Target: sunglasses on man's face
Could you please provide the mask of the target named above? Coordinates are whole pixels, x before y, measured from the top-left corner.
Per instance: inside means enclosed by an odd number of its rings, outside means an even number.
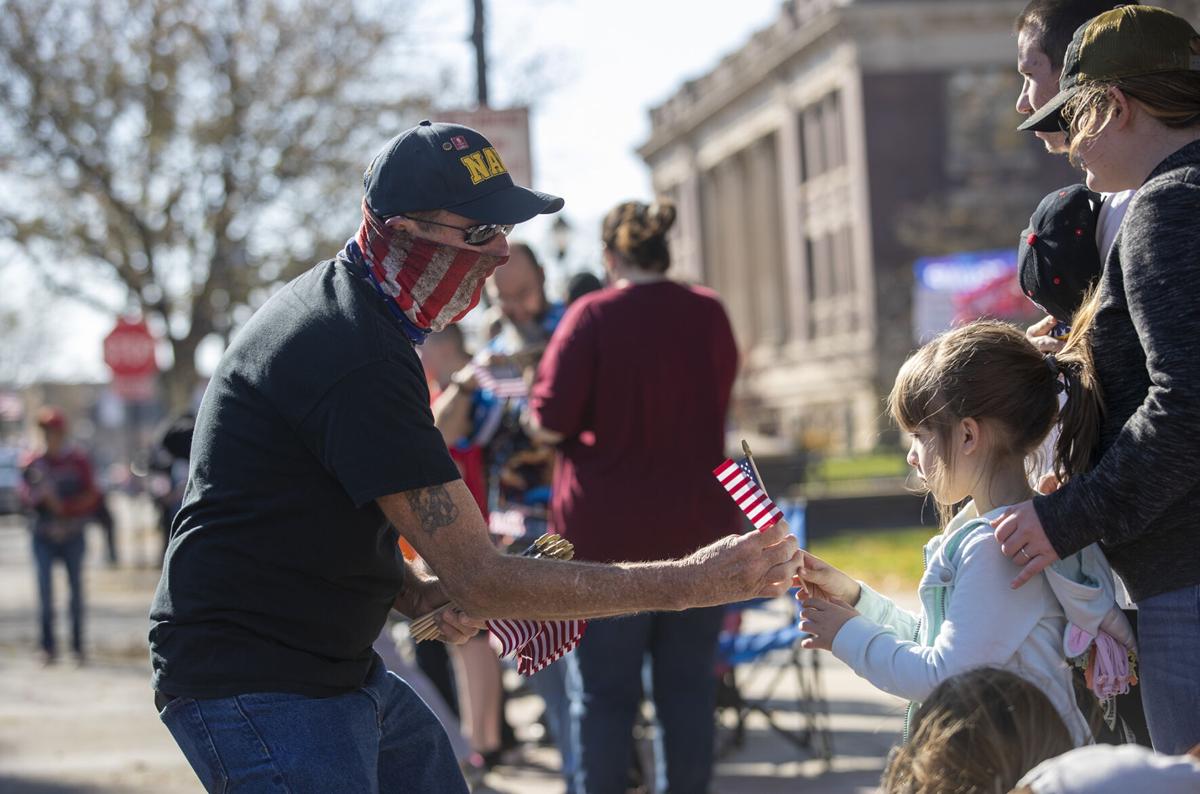
[[[515,224],[479,224],[463,227],[431,220],[417,218],[403,214],[399,216],[421,224],[425,223],[457,230],[463,232],[465,242],[472,246],[481,246],[487,243],[497,236],[507,236],[514,228]]]

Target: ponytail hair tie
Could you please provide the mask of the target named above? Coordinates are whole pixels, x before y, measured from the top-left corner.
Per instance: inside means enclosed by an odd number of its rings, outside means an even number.
[[[1055,388],[1056,394],[1062,394],[1066,389],[1066,384],[1067,374],[1061,369],[1056,357],[1053,353],[1044,355],[1045,361],[1055,379]]]

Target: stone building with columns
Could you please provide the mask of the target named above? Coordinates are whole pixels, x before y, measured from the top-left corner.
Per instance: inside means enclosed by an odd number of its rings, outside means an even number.
[[[651,135],[640,148],[658,194],[675,199],[679,209],[672,247],[676,276],[713,286],[725,300],[743,355],[733,417],[740,430],[778,438],[783,446],[815,445],[833,451],[864,451],[889,440],[884,401],[903,358],[912,350],[912,266],[917,257],[1014,245],[1042,195],[1080,178],[1063,159],[1046,154],[1034,136],[1018,132],[1014,105],[1020,88],[1013,23],[1025,0],[789,0],[774,22],[704,75],[690,81],[651,112]]]

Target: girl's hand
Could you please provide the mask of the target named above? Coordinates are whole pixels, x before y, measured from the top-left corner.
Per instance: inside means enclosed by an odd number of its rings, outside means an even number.
[[[801,617],[799,629],[811,635],[802,641],[802,647],[809,649],[831,650],[834,639],[844,624],[859,613],[843,601],[837,600],[832,601],[816,598],[801,599]]]
[[[1039,479],[1036,490],[1041,494],[1046,495],[1056,492],[1060,488],[1061,484],[1057,476],[1052,473],[1047,473]]]
[[[861,587],[856,581],[840,570],[808,552],[802,550],[801,567],[794,582],[801,592],[803,598],[819,598],[826,601],[840,600],[850,606],[857,604],[861,594]]]

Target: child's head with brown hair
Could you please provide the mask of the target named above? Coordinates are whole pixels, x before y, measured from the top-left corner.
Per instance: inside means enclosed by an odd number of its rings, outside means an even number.
[[[998,668],[979,668],[953,677],[940,684],[916,712],[909,742],[894,751],[880,783],[884,794],[1007,794],[1028,771],[1041,762],[1071,750],[1075,746],[1069,731],[1053,704],[1036,685],[1012,673]]]
[[[982,320],[951,330],[933,339],[909,358],[901,368],[889,398],[889,410],[900,428],[914,437],[908,458],[948,518],[945,510],[969,497],[982,498],[991,508],[1002,505],[995,500],[1010,494],[992,494],[993,484],[1006,473],[1023,472],[1025,458],[1038,447],[1057,419],[1063,426],[1053,465],[1061,480],[1087,469],[1098,428],[1100,407],[1086,347],[1077,346],[1056,356],[1042,356],[1017,328],[1005,323]],[[1058,396],[1065,389],[1069,400],[1060,415]]]
[[[676,210],[672,201],[660,200],[650,204],[633,201],[624,202],[611,209],[602,223],[602,240],[606,251],[620,259],[626,266],[653,273],[665,273],[670,265],[670,256],[666,236],[676,218]]]

